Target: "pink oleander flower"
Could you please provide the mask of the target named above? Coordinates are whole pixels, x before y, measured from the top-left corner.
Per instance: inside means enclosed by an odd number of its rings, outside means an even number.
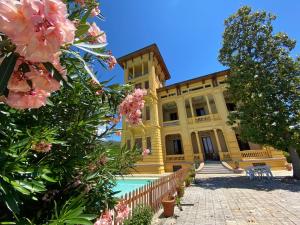
[[[102,43],[106,43],[107,42],[106,35],[104,31],[100,31],[102,30],[97,26],[97,24],[93,22],[90,26],[89,30],[88,31],[91,36],[95,38],[95,41],[94,42]]]
[[[109,211],[105,211],[101,216],[94,224],[95,225],[111,225],[112,223],[112,215]]]
[[[146,148],[145,148],[142,153],[143,156],[146,156],[150,154],[150,150]]]
[[[122,136],[122,132],[121,131],[117,131],[115,132],[116,136]]]
[[[31,146],[31,149],[36,151],[39,152],[49,152],[51,150],[52,146],[52,144],[45,141],[42,141],[38,143]]]
[[[119,106],[119,110],[120,114],[126,117],[126,121],[130,124],[132,125],[136,125],[140,123],[141,121],[141,110],[142,110],[144,106],[144,102],[143,98],[146,94],[147,93],[146,90],[139,89],[135,89],[133,93],[126,96],[126,97],[123,101]]]
[[[17,62],[11,77],[8,82],[7,89],[8,87],[9,93],[6,102],[9,105],[14,108],[21,109],[34,108],[38,108],[46,104],[47,98],[50,94],[52,92],[59,90],[61,85],[46,69],[42,64],[37,63],[33,63],[26,61],[22,58],[18,58]],[[59,66],[60,64],[55,65]]]
[[[56,54],[60,52],[60,47],[65,44],[74,42],[75,31],[76,29],[73,23],[67,19],[67,6],[60,0],[0,0],[0,22],[1,32],[5,33],[12,41],[16,46],[16,51],[27,60],[34,62],[51,62],[55,60]]]
[[[130,213],[130,209],[126,203],[125,201],[122,201],[118,203],[115,207],[117,213],[116,218],[115,217],[117,223],[121,223],[128,217]]]
[[[107,61],[109,69],[112,70],[115,66],[117,63],[117,61],[115,57],[114,56],[110,56]]]
[[[104,92],[103,89],[100,89],[95,92],[96,95],[100,95]]]
[[[100,11],[99,7],[94,7],[96,8],[93,8],[91,12],[91,16],[95,16],[94,17],[99,15],[101,11]]]
[[[46,105],[47,99],[50,95],[50,93],[43,90],[38,90],[38,89],[34,91],[24,92],[18,92],[10,91],[6,100],[6,104],[13,108],[18,109],[22,109],[39,108]]]

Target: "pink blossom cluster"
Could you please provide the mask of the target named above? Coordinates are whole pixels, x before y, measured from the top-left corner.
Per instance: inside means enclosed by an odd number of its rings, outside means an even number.
[[[16,46],[16,51],[27,60],[34,62],[53,62],[56,58],[61,46],[68,43],[73,43],[76,29],[73,23],[67,19],[67,6],[60,0],[0,0],[0,25],[1,31],[9,37]]]
[[[151,151],[149,149],[145,148],[144,149],[142,153],[143,156],[145,156],[149,155]]]
[[[7,87],[9,91],[7,98],[5,102],[12,107],[17,109],[38,108],[45,105],[50,93],[60,89],[60,84],[46,69],[42,63],[49,62],[66,78],[66,72],[59,62],[60,48],[64,45],[74,42],[75,32],[76,28],[72,22],[67,19],[67,6],[60,0],[0,0],[0,30],[7,35],[16,46],[16,50],[20,55],[13,72]],[[27,69],[23,70],[25,64]]]
[[[119,110],[120,114],[126,117],[126,121],[130,124],[132,125],[136,125],[140,123],[141,121],[141,116],[142,112],[141,111],[144,106],[144,102],[145,102],[143,99],[146,94],[147,94],[146,90],[140,89],[135,89],[133,93],[126,96],[126,97],[123,101],[119,106]]]
[[[120,201],[115,207],[117,213],[116,218],[116,222],[121,224],[129,215],[130,213],[130,209],[126,203],[125,201]]]
[[[111,215],[110,211],[105,211],[101,216],[99,219],[98,218],[94,224],[95,225],[112,225],[112,213]]]
[[[91,42],[96,43],[106,43],[107,41],[105,32],[100,29],[94,21],[91,25],[90,23],[90,27],[88,31],[89,35],[94,38],[94,41]]]
[[[47,70],[42,64],[38,63],[33,63],[26,61],[22,58],[18,58],[17,62],[13,72],[8,82],[7,87],[9,91],[6,101],[7,104],[12,107],[17,109],[38,108],[45,105],[48,97],[50,96],[50,93],[59,90],[61,85]]]
[[[52,144],[45,141],[42,141],[38,143],[31,146],[32,150],[34,150],[38,152],[49,152],[51,150],[52,146]]]

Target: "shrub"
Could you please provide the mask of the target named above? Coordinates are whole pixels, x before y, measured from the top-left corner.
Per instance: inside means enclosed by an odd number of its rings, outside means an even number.
[[[139,205],[134,209],[133,214],[131,218],[124,221],[124,225],[150,225],[152,220],[153,214],[153,213],[152,209],[148,206]]]
[[[192,179],[189,175],[185,180],[186,187],[190,186]]]

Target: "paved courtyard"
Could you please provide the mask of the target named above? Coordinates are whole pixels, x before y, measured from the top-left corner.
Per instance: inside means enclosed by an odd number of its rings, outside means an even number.
[[[183,208],[181,212],[176,206],[175,213],[175,218],[157,220],[157,224],[172,225],[170,224],[187,225],[256,225],[295,224],[300,225],[300,182],[295,182],[288,180],[285,182],[281,181],[282,177],[277,177],[272,181],[261,180],[251,181],[245,176],[235,175],[200,175],[198,174],[196,178],[196,184],[186,189],[185,194],[182,200]]]

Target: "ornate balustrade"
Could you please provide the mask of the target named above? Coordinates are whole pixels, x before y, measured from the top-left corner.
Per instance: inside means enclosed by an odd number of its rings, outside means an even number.
[[[221,119],[218,113],[214,114],[211,114],[200,116],[188,118],[188,124],[199,123],[214,121],[219,120]]]
[[[267,150],[247,150],[245,151],[241,151],[241,154],[242,158],[246,159],[259,158],[270,158],[271,156]]]
[[[163,122],[163,126],[175,126],[179,125],[179,120],[173,120],[171,121],[167,121]]]
[[[166,155],[166,161],[184,161],[184,159],[185,159],[183,154],[179,154],[181,155]]]

